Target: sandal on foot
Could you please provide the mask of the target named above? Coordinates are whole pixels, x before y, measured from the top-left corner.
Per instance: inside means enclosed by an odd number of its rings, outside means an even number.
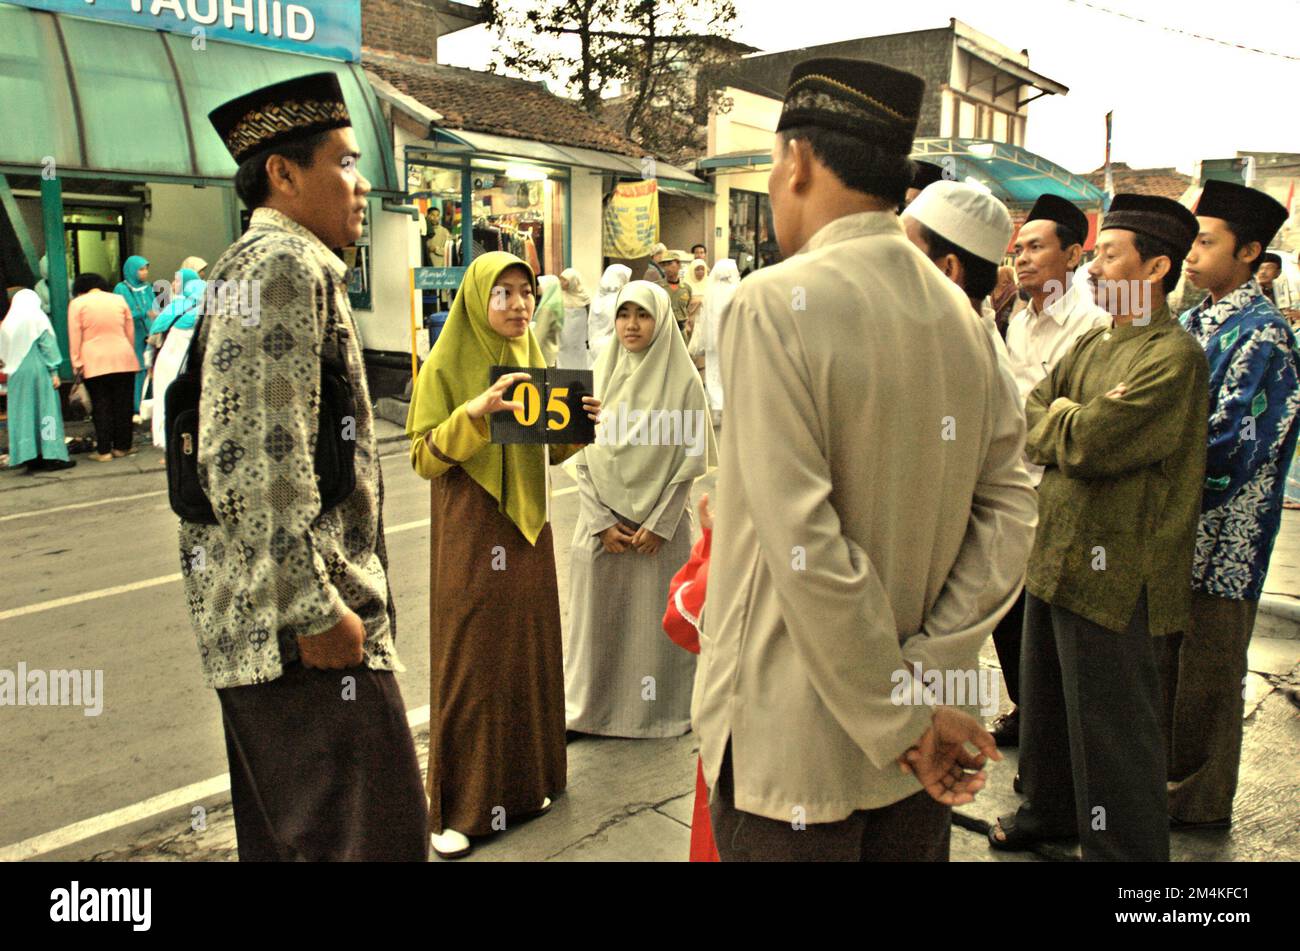
[[[442,833],[431,835],[431,844],[434,851],[439,857],[445,860],[450,860],[460,858],[472,852],[472,845],[469,839],[463,834],[451,829],[445,829]]]
[[[995,744],[1000,748],[1018,747],[1019,738],[1019,716],[1018,707],[1005,714],[1000,715],[994,720],[990,731],[995,740]]]
[[[1077,838],[1073,836],[1043,836],[1025,831],[1017,827],[1014,814],[998,818],[989,828],[988,837],[991,848],[1003,851],[1024,851],[1033,849],[1037,845],[1041,843]],[[996,836],[998,831],[1003,832],[1004,838],[1000,839]]]

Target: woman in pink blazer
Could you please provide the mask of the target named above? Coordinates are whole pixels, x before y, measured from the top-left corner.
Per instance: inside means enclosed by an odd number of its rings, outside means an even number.
[[[69,307],[68,324],[71,359],[76,375],[84,380],[90,395],[98,450],[91,457],[101,462],[134,453],[132,423],[135,375],[140,369],[134,346],[134,329],[132,316],[124,299],[110,292],[109,283],[98,274],[89,273],[78,276],[73,286],[74,298]]]

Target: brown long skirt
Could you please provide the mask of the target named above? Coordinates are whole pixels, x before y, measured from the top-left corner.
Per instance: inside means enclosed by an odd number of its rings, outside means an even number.
[[[435,834],[449,828],[467,835],[483,835],[508,828],[512,822],[537,812],[546,797],[558,796],[567,785],[561,624],[551,527],[546,525],[534,547],[497,507],[497,502],[458,466],[431,482],[431,687],[430,748],[427,788],[430,797],[429,828]]]

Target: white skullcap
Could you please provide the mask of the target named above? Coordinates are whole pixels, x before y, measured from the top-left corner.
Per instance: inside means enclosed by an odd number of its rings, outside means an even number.
[[[1000,264],[1013,234],[1013,225],[1008,211],[1002,202],[985,189],[954,181],[940,180],[926,187],[903,212],[953,244],[992,264]]]

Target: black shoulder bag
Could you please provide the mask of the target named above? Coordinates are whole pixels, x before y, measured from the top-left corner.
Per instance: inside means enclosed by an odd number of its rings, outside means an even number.
[[[173,511],[184,521],[211,525],[219,523],[199,477],[198,461],[201,378],[205,341],[202,325],[207,315],[200,315],[182,370],[165,392],[166,462],[169,502]],[[320,416],[314,458],[314,464],[322,514],[342,503],[355,490],[355,438],[343,438],[348,419],[355,428],[355,400],[346,365],[341,359],[321,357]]]

